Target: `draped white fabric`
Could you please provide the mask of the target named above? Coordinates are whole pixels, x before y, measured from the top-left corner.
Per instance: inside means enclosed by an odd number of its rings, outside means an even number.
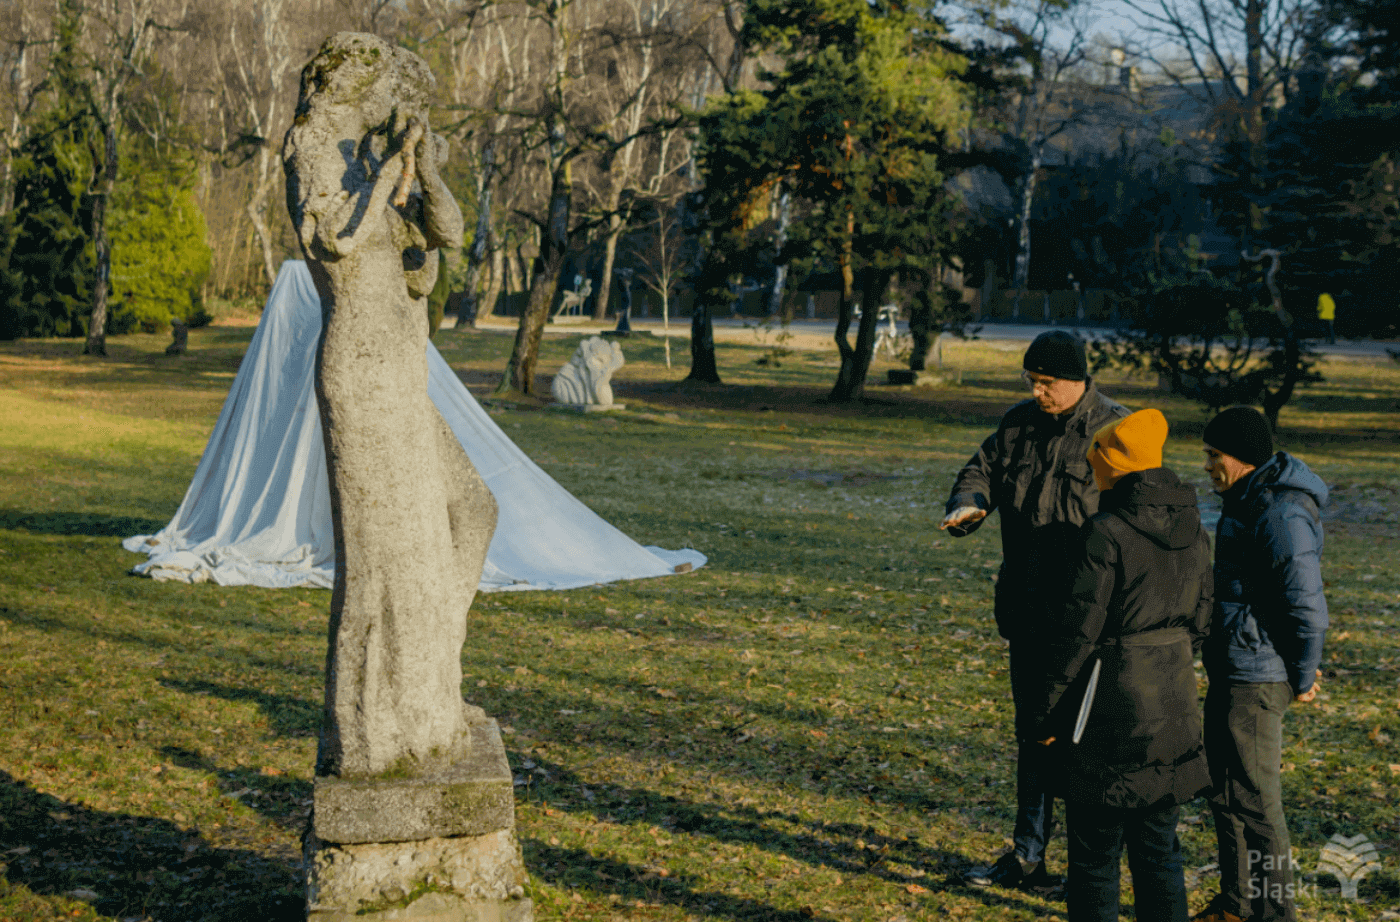
[[[314,388],[315,353],[322,321],[319,299],[304,261],[285,261],[190,486],[172,521],[156,535],[127,538],[123,547],[149,556],[132,571],[160,580],[279,587],[333,585],[335,558],[324,446]],[[565,589],[626,579],[669,575],[680,565],[703,566],[707,557],[692,549],[673,551],[640,545],[598,516],[534,464],[481,408],[433,346],[428,343],[429,394],[497,500],[500,515],[480,582],[481,590]]]

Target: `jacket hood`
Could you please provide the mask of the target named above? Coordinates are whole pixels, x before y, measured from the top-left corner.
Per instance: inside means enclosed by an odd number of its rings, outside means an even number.
[[[1184,483],[1171,471],[1165,468],[1155,468],[1150,470],[1128,474],[1101,498],[1100,510],[1115,513],[1135,529],[1163,548],[1178,550],[1193,546],[1201,530],[1196,488]]]
[[[1291,490],[1305,493],[1312,497],[1320,510],[1326,505],[1329,494],[1327,486],[1319,476],[1310,470],[1304,462],[1286,452],[1280,451],[1249,475],[1239,495],[1242,502],[1251,504],[1258,500],[1265,490],[1284,491]]]

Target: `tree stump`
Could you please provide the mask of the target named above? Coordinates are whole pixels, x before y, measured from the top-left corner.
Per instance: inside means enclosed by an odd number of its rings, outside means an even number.
[[[172,322],[172,342],[165,350],[166,355],[184,355],[187,351],[189,326],[183,321],[175,318]]]

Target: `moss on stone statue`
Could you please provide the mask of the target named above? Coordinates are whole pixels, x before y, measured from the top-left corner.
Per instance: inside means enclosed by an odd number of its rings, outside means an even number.
[[[433,874],[414,882],[412,888],[405,893],[399,888],[401,896],[386,895],[382,900],[362,903],[356,911],[356,915],[365,916],[397,909],[404,909],[430,893],[438,893],[450,896],[459,896],[451,888],[438,884],[431,879]]]

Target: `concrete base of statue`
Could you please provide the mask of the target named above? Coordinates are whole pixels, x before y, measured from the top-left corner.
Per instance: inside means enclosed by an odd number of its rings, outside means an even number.
[[[533,922],[533,906],[523,893],[527,877],[514,828],[513,782],[497,723],[491,720],[471,725],[471,747],[466,759],[439,771],[412,776],[365,779],[316,778],[313,817],[304,842],[308,922],[386,922],[400,919],[415,922]]]

